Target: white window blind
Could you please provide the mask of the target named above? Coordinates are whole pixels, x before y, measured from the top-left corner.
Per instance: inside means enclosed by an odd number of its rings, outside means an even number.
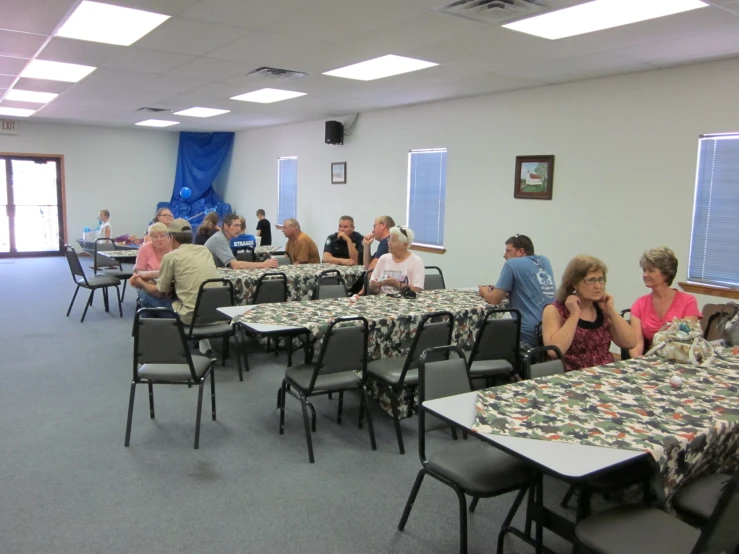
[[[429,150],[414,150],[409,153],[408,206],[408,224],[415,234],[415,243],[432,246],[443,246],[444,232],[447,153],[447,149],[433,149]]]
[[[297,157],[284,157],[278,159],[278,209],[277,214],[278,224],[282,224],[285,219],[296,218],[297,210]]]
[[[688,276],[688,281],[724,286],[739,287],[739,134],[702,136],[699,142],[698,161]]]

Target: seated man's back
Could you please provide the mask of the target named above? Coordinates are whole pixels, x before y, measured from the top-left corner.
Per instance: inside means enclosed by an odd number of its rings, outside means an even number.
[[[165,255],[162,259],[157,288],[164,293],[174,289],[177,298],[173,301],[172,307],[186,325],[190,323],[194,312],[199,288],[204,281],[219,277],[211,252],[203,246],[191,244],[182,244],[175,250]]]

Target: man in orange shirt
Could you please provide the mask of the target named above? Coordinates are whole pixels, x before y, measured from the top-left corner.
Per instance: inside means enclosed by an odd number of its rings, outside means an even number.
[[[285,250],[289,256],[293,264],[316,264],[320,263],[320,259],[318,249],[313,239],[301,230],[299,222],[295,219],[286,219],[283,223],[283,234],[288,240]]]

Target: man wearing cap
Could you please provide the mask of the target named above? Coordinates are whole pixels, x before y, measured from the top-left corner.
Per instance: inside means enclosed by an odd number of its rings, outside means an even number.
[[[236,260],[230,245],[230,241],[235,237],[240,235],[242,231],[242,225],[241,218],[234,214],[224,216],[221,230],[215,233],[205,242],[205,246],[211,253],[218,266],[221,266],[233,269],[250,269],[273,268],[278,266],[277,260],[271,258],[263,262],[249,262]]]
[[[171,251],[162,258],[160,270],[156,283],[139,273],[132,277],[132,285],[145,291],[148,295],[142,295],[140,300],[145,307],[170,307],[177,313],[184,324],[191,323],[200,286],[206,280],[219,278],[213,257],[208,249],[203,246],[192,244],[193,238],[191,224],[186,220],[178,217],[168,226]],[[200,352],[212,357],[209,341],[200,340]],[[176,294],[176,299],[172,299],[171,292]]]

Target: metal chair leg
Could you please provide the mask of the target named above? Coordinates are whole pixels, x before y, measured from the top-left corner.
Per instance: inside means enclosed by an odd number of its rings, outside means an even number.
[[[154,400],[153,391],[153,384],[149,381],[148,386],[149,403],[150,409],[150,418],[153,419],[155,418]]]
[[[280,410],[279,427],[279,433],[280,435],[284,434],[285,407],[286,386],[286,382],[283,378],[282,386],[278,389],[277,398],[277,406]]]
[[[373,450],[377,450],[375,435],[373,425],[372,417],[369,408],[368,404],[366,387],[363,386],[361,390],[361,400],[362,406],[366,406],[366,411],[368,428],[370,436],[371,446]],[[361,424],[361,418],[360,421]]]
[[[398,530],[402,532],[405,527],[411,511],[414,504],[419,490],[426,473],[426,469],[420,469],[415,480],[398,526]]]
[[[122,279],[123,283],[123,289],[120,298],[121,303],[125,298],[126,288],[127,283],[127,279]]]
[[[81,318],[80,322],[83,323],[88,309],[91,304],[92,306],[92,301],[94,293],[94,289],[92,289]]]
[[[211,395],[212,416],[212,420],[216,422],[216,400],[215,391],[214,372],[211,367],[210,375]]]
[[[511,528],[511,523],[522,502],[524,497],[528,491],[528,487],[522,487],[519,491],[504,521],[498,536],[497,550],[497,554],[503,554],[503,551],[505,534],[509,532]]]
[[[129,402],[129,407],[128,411],[126,431],[124,445],[126,447],[128,447],[130,443],[130,438],[132,422],[132,417],[134,404],[136,384],[135,381],[132,381],[131,386]]]
[[[119,288],[118,286],[115,286],[118,300],[119,312],[119,317],[123,318],[122,309],[122,301]]]
[[[225,367],[226,363],[226,359],[228,356],[228,342],[230,337],[227,335],[223,337],[222,344],[222,367]]]
[[[568,504],[576,490],[576,485],[572,484],[571,484],[568,489],[561,502],[560,505],[563,508],[569,508]]]
[[[391,404],[396,433],[399,449],[401,455],[405,454],[401,428],[400,426],[399,415],[398,401],[396,395],[397,391],[391,388],[390,391]]]
[[[236,350],[236,355],[238,371],[239,376],[239,380],[243,382],[243,374],[242,367],[241,354],[240,347],[238,342],[237,333],[234,333],[234,337]],[[224,339],[227,340],[229,339]]]
[[[460,535],[460,554],[467,554],[467,507],[466,498],[463,492],[459,488],[455,486],[454,489],[459,501]]]
[[[343,391],[339,391],[338,409],[337,412],[337,423],[340,424],[342,423],[343,397]]]
[[[67,314],[67,318],[69,316],[74,303],[78,292],[80,288],[79,284],[75,290],[73,297],[68,308]]]
[[[474,513],[475,510],[478,503],[480,499],[479,497],[473,497],[473,498],[469,506],[469,511],[470,513]]]
[[[305,398],[301,396],[300,400],[301,402],[301,407],[303,416],[305,433],[309,456],[309,462],[313,463],[315,462],[312,444],[311,430],[308,418],[307,407],[307,402]]]
[[[202,403],[204,384],[204,379],[201,378],[199,383],[198,392],[198,399],[196,419],[196,424],[194,445],[194,449],[199,449],[199,440],[201,419],[202,407]]]

